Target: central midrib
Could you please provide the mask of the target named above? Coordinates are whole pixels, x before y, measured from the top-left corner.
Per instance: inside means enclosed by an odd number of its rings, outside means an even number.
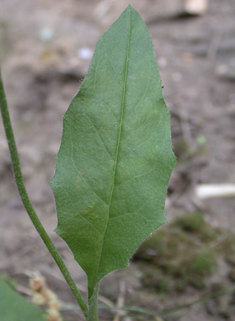
[[[97,285],[98,281],[98,274],[103,250],[103,246],[107,228],[110,212],[110,207],[112,200],[114,188],[116,177],[117,167],[119,152],[120,144],[122,129],[123,122],[124,110],[126,102],[126,92],[128,73],[129,66],[130,46],[131,35],[132,21],[132,12],[130,9],[130,23],[128,39],[127,50],[125,66],[124,82],[123,89],[122,102],[121,109],[121,113],[119,129],[118,142],[117,141],[116,158],[114,168],[113,183],[110,195],[110,200],[108,208],[108,216],[106,224],[102,241],[102,245],[100,253],[99,261],[97,266],[95,287]]]

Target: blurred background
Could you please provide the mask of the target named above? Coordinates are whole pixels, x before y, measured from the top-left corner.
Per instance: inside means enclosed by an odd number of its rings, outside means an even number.
[[[0,0],[0,60],[10,110],[20,155],[23,174],[28,192],[36,211],[83,292],[86,283],[85,275],[73,260],[73,256],[67,246],[53,231],[56,226],[56,216],[53,195],[48,182],[53,175],[62,131],[62,117],[86,74],[97,40],[119,16],[129,3],[141,14],[151,34],[163,84],[163,95],[171,113],[173,147],[178,160],[170,181],[166,205],[166,215],[169,223],[160,229],[142,245],[133,258],[129,269],[112,273],[102,281],[100,303],[105,309],[100,310],[101,320],[129,321],[140,320],[235,320],[235,107],[235,0],[229,0],[85,0],[49,0]],[[0,277],[11,283],[13,279],[17,281],[16,288],[25,295],[30,296],[28,280],[31,271],[39,271],[46,279],[48,284],[58,295],[65,310],[73,310],[63,312],[66,321],[84,320],[79,311],[73,309],[75,302],[59,271],[36,232],[25,212],[13,181],[10,158],[2,124],[0,124]],[[124,310],[118,313],[109,307],[114,303]]]

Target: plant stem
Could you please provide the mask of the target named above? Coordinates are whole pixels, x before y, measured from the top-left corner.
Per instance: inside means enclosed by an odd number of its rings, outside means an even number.
[[[1,76],[1,68],[0,71],[0,107],[4,126],[9,148],[12,162],[13,170],[17,187],[24,206],[32,222],[56,263],[64,277],[71,290],[85,317],[87,318],[88,308],[79,291],[67,268],[64,263],[60,255],[51,240],[41,223],[29,199],[23,180],[19,159],[13,131],[8,110],[3,84]]]
[[[99,284],[98,284],[95,289],[91,297],[88,297],[89,306],[88,317],[88,321],[98,321],[98,296]]]

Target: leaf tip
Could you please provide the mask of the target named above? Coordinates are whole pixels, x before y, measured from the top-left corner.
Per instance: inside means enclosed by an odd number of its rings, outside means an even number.
[[[126,10],[130,12],[133,11],[137,11],[130,5],[132,4],[129,4],[126,9]]]

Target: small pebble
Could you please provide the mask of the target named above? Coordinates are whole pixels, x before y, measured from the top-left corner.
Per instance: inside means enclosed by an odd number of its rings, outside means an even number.
[[[40,39],[44,42],[48,42],[52,40],[54,36],[55,32],[56,31],[52,28],[48,27],[44,27],[40,30],[39,35]]]
[[[88,60],[92,58],[93,52],[90,48],[86,47],[83,47],[79,49],[77,53],[78,57],[85,60]]]

